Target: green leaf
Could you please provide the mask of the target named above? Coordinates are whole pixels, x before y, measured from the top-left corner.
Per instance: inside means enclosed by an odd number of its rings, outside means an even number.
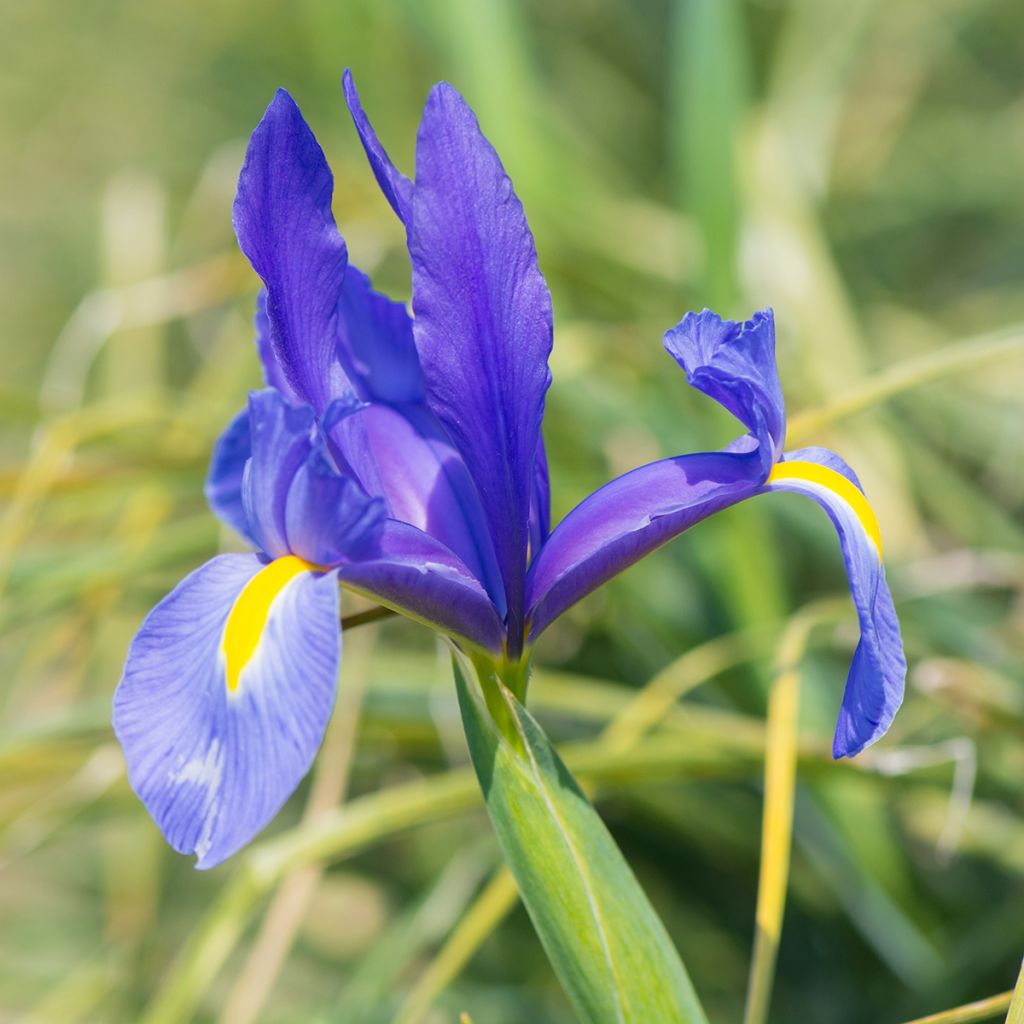
[[[706,1024],[706,1019],[688,976],[664,928],[604,824],[536,722],[489,668],[478,671],[479,687],[472,684],[468,667],[457,659],[454,663],[461,711],[472,758],[495,831],[528,912],[554,970],[582,1019],[595,1024],[638,1022],[666,1024]]]

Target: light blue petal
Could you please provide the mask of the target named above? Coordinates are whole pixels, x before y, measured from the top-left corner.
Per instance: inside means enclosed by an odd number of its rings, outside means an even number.
[[[884,735],[903,699],[906,664],[900,629],[885,574],[872,512],[862,513],[843,495],[843,487],[785,474],[802,465],[823,467],[862,492],[855,474],[838,455],[824,449],[810,448],[787,454],[763,490],[768,491],[789,491],[809,496],[824,509],[837,530],[851,590],[860,623],[861,635],[849,672],[836,729],[833,746],[834,757],[852,757]]]
[[[336,575],[302,572],[285,585],[272,604],[259,644],[241,674],[236,691],[228,691],[222,645],[225,626],[237,597],[264,566],[254,555],[226,555],[215,558],[191,574],[148,615],[130,647],[124,673],[114,698],[114,727],[126,758],[130,783],[171,846],[179,852],[197,854],[200,869],[215,866],[250,841],[278,812],[310,767],[321,742],[333,705],[340,648]]]
[[[852,483],[863,492],[864,489],[857,475],[849,465],[836,453],[826,448],[815,446],[811,446],[788,451],[783,455],[782,461],[789,463],[804,461],[815,463],[839,473]]]

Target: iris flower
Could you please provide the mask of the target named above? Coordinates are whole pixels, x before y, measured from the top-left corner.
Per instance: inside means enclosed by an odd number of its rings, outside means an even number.
[[[344,95],[376,180],[405,228],[412,265],[412,312],[374,291],[366,275],[351,265],[331,212],[333,181],[322,151],[289,94],[279,91],[251,137],[239,182],[233,220],[240,246],[262,281],[255,326],[267,387],[252,394],[215,447],[205,493],[215,513],[253,545],[255,554],[221,554],[193,572],[150,612],[133,641],[114,701],[114,726],[126,756],[130,782],[170,844],[210,868],[236,852],[271,820],[311,766],[332,711],[341,647],[338,583],[430,626],[514,686],[523,682],[534,641],[565,609],[650,551],[722,508],[765,491],[795,490],[820,502],[837,527],[862,628],[836,731],[835,754],[852,755],[884,733],[900,701],[904,668],[899,632],[882,568],[877,523],[854,475],[837,456],[816,448],[782,455],[786,419],[774,359],[774,328],[770,311],[739,325],[705,313],[688,315],[665,338],[690,383],[733,412],[747,432],[724,451],[661,460],[614,480],[584,501],[549,536],[549,485],[541,430],[552,338],[551,302],[524,213],[503,166],[462,97],[446,83],[432,89],[418,130],[415,183],[394,168],[366,117],[348,72]]]

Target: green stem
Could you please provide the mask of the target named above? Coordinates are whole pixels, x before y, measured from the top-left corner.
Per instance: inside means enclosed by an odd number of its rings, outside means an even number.
[[[502,666],[501,679],[506,688],[512,693],[521,704],[525,703],[528,686],[531,673],[531,663],[528,656],[515,661],[505,661]]]
[[[348,630],[379,621],[388,618],[397,616],[398,612],[393,609],[383,606],[378,606],[361,612],[342,617],[341,626],[343,630]]]
[[[496,665],[484,658],[472,659],[476,678],[488,711],[499,731],[508,742],[521,751],[521,741],[508,705],[501,693],[503,682]]]
[[[599,1024],[663,1020],[691,1024],[706,1024],[706,1018],[688,975],[661,922],[597,812],[538,725],[505,686],[497,690],[519,735],[519,744],[510,743],[468,676],[469,665],[457,658],[453,662],[460,705],[471,757],[500,847],[551,966],[581,1018]]]

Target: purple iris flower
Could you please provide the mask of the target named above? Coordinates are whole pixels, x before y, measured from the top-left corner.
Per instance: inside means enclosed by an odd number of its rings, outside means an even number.
[[[715,511],[764,491],[797,490],[822,503],[838,529],[863,633],[848,680],[835,741],[836,756],[852,755],[884,733],[901,699],[904,665],[899,632],[881,565],[877,524],[852,472],[837,456],[816,448],[782,455],[785,423],[770,311],[742,325],[692,313],[666,335],[666,345],[693,385],[731,410],[748,432],[722,452],[665,459],[620,477],[583,501],[549,537],[549,486],[541,429],[552,337],[551,303],[522,207],[499,160],[459,93],[444,83],[431,90],[417,136],[415,184],[394,168],[365,115],[347,72],[344,95],[377,181],[406,230],[412,268],[413,312],[373,291],[367,276],[351,265],[331,212],[333,180],[320,147],[289,94],[279,90],[250,140],[233,211],[238,242],[264,284],[256,309],[257,342],[268,387],[253,394],[216,445],[205,492],[214,511],[253,545],[257,554],[218,556],[191,574],[149,613],[132,644],[114,702],[114,726],[126,756],[131,783],[171,845],[210,868],[234,853],[270,821],[311,766],[332,710],[341,645],[337,582],[434,628],[508,678],[521,677],[535,639],[562,611],[649,552]]]

